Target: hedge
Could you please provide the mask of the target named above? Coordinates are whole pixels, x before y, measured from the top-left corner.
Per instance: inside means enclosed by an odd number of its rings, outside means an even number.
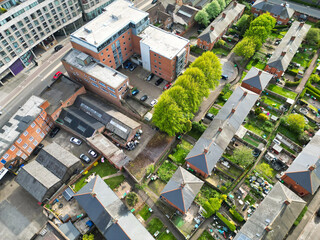
[[[244,219],[240,213],[239,213],[234,209],[230,208],[229,211],[231,213],[235,220],[238,220],[236,221],[240,222],[244,221]]]
[[[313,86],[312,85],[310,82],[308,84],[307,82],[307,87],[311,90],[319,95],[320,95],[320,90],[319,90]]]
[[[306,88],[306,92],[307,92],[312,95],[318,99],[320,99],[320,95],[313,91],[308,87]]]
[[[301,80],[301,79],[298,81],[293,81],[295,82],[291,81],[285,81],[285,86],[289,86],[288,87],[292,86],[296,86],[300,84]]]
[[[305,206],[297,218],[294,223],[294,226],[297,226],[300,222],[305,214],[307,212],[308,208],[309,207]]]
[[[277,29],[281,29],[286,28],[289,26],[285,25],[277,25],[273,28]]]
[[[300,69],[289,69],[291,70],[287,70],[286,73],[292,76],[296,76],[298,74],[299,70]]]
[[[231,230],[229,231],[233,231],[232,232],[236,230],[236,228],[234,224],[232,223],[221,214],[219,212],[215,214],[217,215],[217,217],[223,222],[224,222],[226,226]]]

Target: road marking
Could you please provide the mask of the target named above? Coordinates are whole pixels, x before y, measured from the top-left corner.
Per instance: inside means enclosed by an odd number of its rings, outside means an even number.
[[[48,74],[43,77],[42,78],[41,82],[45,80],[48,76],[52,75],[52,72],[61,66],[62,66],[62,65],[61,61],[60,63],[56,65],[56,67],[51,70]],[[42,76],[40,75],[39,75],[40,77]]]

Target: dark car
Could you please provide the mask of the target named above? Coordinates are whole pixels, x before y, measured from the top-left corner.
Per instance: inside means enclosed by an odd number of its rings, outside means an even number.
[[[158,0],[152,0],[152,4],[158,3],[157,2]]]
[[[62,45],[58,45],[54,47],[54,51],[57,52],[64,47]]]
[[[205,116],[205,118],[210,119],[208,120],[213,120],[214,116],[215,115],[211,113],[207,113]]]
[[[316,214],[317,214],[318,217],[320,217],[320,208],[319,208]]]
[[[158,79],[155,83],[156,86],[158,86],[164,81],[161,77],[160,79]]]
[[[138,91],[140,90],[136,89],[132,91],[132,96],[134,96],[138,94],[140,92]]]
[[[33,152],[34,155],[37,155],[44,146],[44,145],[40,143],[38,146],[37,145]]]
[[[81,154],[80,157],[80,159],[87,163],[91,163],[89,162],[91,161],[89,157],[84,154]]]
[[[133,64],[128,60],[123,64],[125,69],[127,69]]]
[[[154,74],[153,73],[149,74],[149,75],[146,80],[149,81],[154,77]]]
[[[147,95],[143,95],[140,99],[140,101],[144,101],[148,99],[148,96]]]
[[[282,40],[276,40],[275,43],[275,45],[279,45],[281,41]]]
[[[132,71],[137,67],[137,65],[132,63],[129,67],[129,70]]]
[[[227,80],[228,79],[228,75],[226,75],[222,74],[221,77],[223,80]]]
[[[60,128],[59,127],[55,127],[49,134],[49,135],[51,138],[55,137],[60,130]]]

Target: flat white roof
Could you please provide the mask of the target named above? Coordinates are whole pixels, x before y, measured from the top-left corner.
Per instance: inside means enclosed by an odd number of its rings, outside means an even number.
[[[76,68],[95,78],[109,86],[115,89],[119,87],[124,83],[127,78],[127,76],[115,70],[114,69],[96,62],[95,62],[94,58],[87,66],[83,66],[78,63],[76,59],[79,56],[77,55],[81,55],[85,54],[75,49],[71,49],[63,58],[67,63]]]
[[[133,7],[133,3],[125,0],[116,0],[104,9],[106,11],[76,31],[71,35],[71,41],[73,37],[81,39],[90,44],[97,47],[101,45],[105,41],[111,37],[120,30],[131,22],[132,23],[136,24],[149,15],[148,13]]]
[[[175,34],[168,32],[156,27],[151,25],[149,25],[146,29],[142,31],[139,35],[142,39],[143,40],[139,41],[149,46],[151,51],[153,51],[167,58],[171,59],[177,55],[189,42],[190,41],[186,39]]]
[[[29,126],[41,112],[43,110],[39,106],[45,101],[41,98],[36,96],[31,96],[27,101],[9,120],[9,121],[4,124],[0,130],[0,158],[15,141]]]

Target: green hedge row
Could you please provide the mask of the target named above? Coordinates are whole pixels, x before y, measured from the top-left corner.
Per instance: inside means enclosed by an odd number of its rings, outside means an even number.
[[[273,28],[278,29],[288,28],[288,26],[286,25],[277,25]]]
[[[229,211],[231,213],[235,220],[239,221],[237,222],[242,222],[244,219],[240,213],[239,213],[234,209],[230,208]]]
[[[287,87],[294,86],[298,86],[300,84],[301,80],[301,79],[298,81],[294,81],[296,82],[290,81],[285,81],[285,86],[289,86]]]
[[[308,88],[317,94],[320,95],[320,90],[319,90],[313,86],[312,85],[309,81],[307,84],[307,86]]]
[[[305,206],[297,218],[294,223],[294,226],[297,226],[300,222],[308,209],[308,208],[309,207]]]
[[[236,230],[236,228],[234,224],[232,223],[221,214],[218,212],[216,214],[219,219],[226,224],[226,225],[232,232]]]

